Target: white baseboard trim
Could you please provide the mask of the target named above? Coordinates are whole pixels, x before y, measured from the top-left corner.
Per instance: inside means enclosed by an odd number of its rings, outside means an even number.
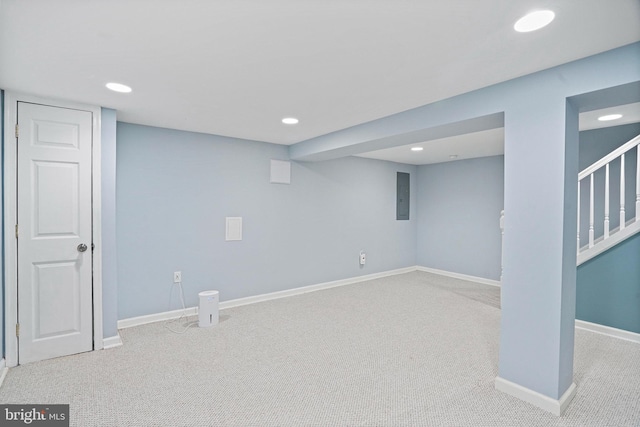
[[[109,349],[121,346],[123,345],[122,339],[118,333],[116,336],[109,337],[103,339],[103,349]]]
[[[500,281],[484,278],[468,275],[441,270],[438,269],[420,266],[417,266],[415,270],[431,273],[454,278],[458,279],[465,280],[488,285],[501,287]]]
[[[515,397],[531,404],[557,416],[561,416],[574,397],[577,389],[576,384],[572,383],[562,396],[557,400],[507,380],[500,377],[496,377],[495,386],[497,390]]]
[[[603,325],[593,323],[576,319],[575,322],[576,328],[586,330],[592,332],[601,334],[615,338],[633,342],[640,344],[640,334]],[[416,266],[416,270],[469,281],[500,287],[501,283],[498,281],[457,273],[450,272],[422,266]]]
[[[632,332],[603,325],[593,323],[576,319],[575,324],[577,329],[581,329],[615,338],[629,341],[640,344],[640,334]]]
[[[4,358],[0,359],[0,387],[1,387],[6,376],[8,372],[9,368],[6,367],[6,362]]]
[[[226,301],[220,303],[220,310],[224,309],[262,302],[272,300],[288,297],[331,288],[353,284],[385,277],[416,271],[416,266],[409,267],[361,276],[318,284],[301,287],[259,295],[242,298]]]
[[[376,279],[416,271],[416,267],[412,266],[404,268],[339,280],[301,287],[275,292],[220,302],[219,307],[220,310],[262,302],[303,294],[307,293]],[[122,329],[156,322],[166,320],[178,318],[184,315],[191,316],[197,314],[197,307],[189,307],[184,310],[175,310],[119,320],[117,324],[118,329]]]
[[[189,316],[197,314],[197,307],[188,307],[188,308],[157,313],[124,319],[117,321],[117,329],[123,329],[166,320],[178,318],[182,316]]]

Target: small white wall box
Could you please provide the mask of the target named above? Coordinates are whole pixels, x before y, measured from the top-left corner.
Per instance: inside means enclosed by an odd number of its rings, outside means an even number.
[[[270,183],[286,184],[290,184],[291,180],[291,163],[288,161],[275,160],[271,160]]]
[[[199,327],[209,327],[217,325],[219,321],[219,292],[214,290],[209,291],[204,291],[199,293],[199,306],[198,311]]]
[[[225,235],[226,241],[238,241],[242,240],[242,217],[226,217],[226,231]]]

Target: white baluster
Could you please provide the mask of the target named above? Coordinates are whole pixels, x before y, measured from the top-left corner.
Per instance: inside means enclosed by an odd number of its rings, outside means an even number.
[[[593,172],[590,176],[590,186],[589,209],[589,248],[592,248],[594,245],[594,176]]]
[[[636,146],[637,155],[636,170],[636,198],[635,209],[636,213],[635,218],[636,221],[640,221],[640,146]]]
[[[604,224],[604,239],[608,239],[610,231],[609,204],[609,190],[610,192],[609,185],[609,163],[607,163],[605,169],[605,201]]]
[[[626,220],[625,209],[625,156],[623,153],[621,156],[620,183],[620,231],[624,229]]]
[[[577,253],[579,256],[580,250],[580,207],[581,203],[580,192],[580,182],[579,180],[578,189],[578,194],[577,215]]]

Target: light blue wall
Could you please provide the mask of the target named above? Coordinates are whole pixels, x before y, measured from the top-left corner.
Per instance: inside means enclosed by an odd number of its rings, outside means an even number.
[[[288,160],[287,146],[121,123],[117,124],[117,194],[118,312],[121,319],[168,310],[173,271],[181,270],[187,306],[197,305],[197,292],[209,289],[218,289],[222,301],[395,269],[415,265],[416,224],[414,208],[409,221],[395,221],[396,171],[410,172],[412,189],[416,188],[416,167],[374,160],[350,157],[319,163],[292,163],[292,184],[269,184],[270,159]],[[225,216],[241,216],[243,220],[243,241],[225,242]],[[360,250],[367,251],[367,264],[363,269],[357,264]],[[410,205],[416,207],[415,194]],[[178,308],[175,298],[171,309]]]
[[[625,330],[640,333],[640,234],[579,266],[577,270],[577,283],[576,318]],[[586,167],[640,133],[640,123],[580,132],[580,169]],[[611,185],[612,189],[611,212],[612,228],[618,225],[617,213],[619,197],[619,165],[614,164],[611,169]],[[631,215],[634,211],[635,189],[634,180],[635,162],[634,153],[627,161],[628,172],[627,177],[627,209]],[[602,203],[598,202],[595,209],[596,213],[595,231],[597,236],[602,234],[603,227],[602,223],[603,211]],[[602,176],[596,176],[596,201],[602,198],[604,181]],[[588,221],[584,221],[581,230],[581,241],[586,244]],[[582,212],[588,212],[588,199],[585,198],[581,206]]]
[[[633,123],[624,125],[584,131],[580,132],[579,170],[582,170],[594,163],[620,146],[640,134],[640,123]]]
[[[117,264],[116,241],[116,110],[102,108],[101,115],[101,163],[102,185],[101,191],[102,231],[102,294],[103,316],[103,334],[105,338],[117,336]]]
[[[495,280],[500,279],[501,239],[501,231],[499,225],[500,212],[504,205],[504,155],[420,166],[417,175],[417,219],[417,265]]]
[[[584,263],[578,268],[577,277],[577,299],[576,318],[637,333],[640,333],[640,233],[610,249],[606,252]]]

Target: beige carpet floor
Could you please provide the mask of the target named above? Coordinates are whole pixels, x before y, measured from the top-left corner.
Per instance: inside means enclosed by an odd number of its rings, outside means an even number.
[[[178,336],[159,323],[121,330],[124,346],[66,357],[11,368],[0,390],[0,403],[70,403],[72,426],[434,426],[640,426],[640,348],[638,344],[580,330],[576,331],[575,368],[576,396],[561,418],[493,389],[497,373],[500,313],[498,288],[420,272],[415,272],[221,311],[221,324],[209,329],[192,328]]]

